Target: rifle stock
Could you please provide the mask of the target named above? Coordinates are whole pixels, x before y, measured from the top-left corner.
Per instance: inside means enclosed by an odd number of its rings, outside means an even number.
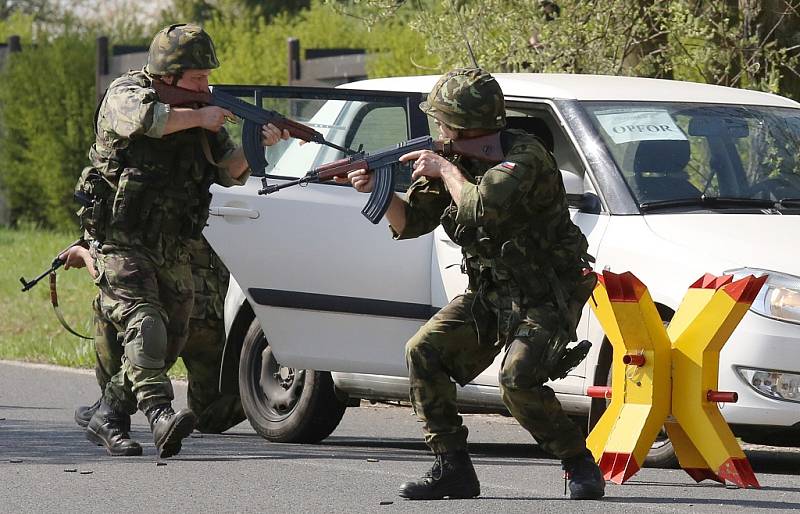
[[[278,112],[258,107],[214,88],[209,92],[198,92],[165,83],[159,80],[154,80],[151,85],[156,92],[161,102],[174,106],[193,107],[207,105],[214,105],[228,110],[244,120],[242,139],[242,145],[248,164],[252,170],[263,170],[267,165],[261,140],[261,127],[270,123],[282,131],[286,129],[291,137],[305,141],[326,145],[341,151],[347,155],[352,155],[353,151],[330,142],[326,140],[322,134],[311,127],[287,118]]]
[[[287,187],[323,182],[338,177],[346,177],[350,171],[365,169],[375,174],[374,186],[362,213],[372,224],[377,224],[388,209],[394,190],[396,169],[400,166],[399,158],[404,154],[421,150],[431,150],[445,156],[459,155],[492,163],[500,163],[504,158],[498,132],[482,136],[455,140],[435,140],[429,136],[423,136],[406,141],[389,148],[370,153],[360,152],[350,157],[322,165],[308,172],[304,177],[281,184],[267,184],[265,178],[259,194],[271,194]]]

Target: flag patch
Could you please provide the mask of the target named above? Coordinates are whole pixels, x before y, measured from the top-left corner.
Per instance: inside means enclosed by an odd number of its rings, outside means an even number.
[[[514,170],[516,165],[514,162],[507,161],[500,163],[500,166],[510,170]]]

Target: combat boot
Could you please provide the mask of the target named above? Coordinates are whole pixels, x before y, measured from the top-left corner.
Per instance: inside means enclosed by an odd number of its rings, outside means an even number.
[[[155,445],[160,458],[167,458],[179,453],[181,449],[181,441],[191,433],[196,423],[196,416],[190,409],[184,409],[175,413],[170,404],[164,404],[147,409],[146,416],[149,421]]]
[[[605,482],[602,473],[589,450],[584,450],[584,452],[572,457],[562,459],[562,467],[566,472],[569,481],[570,499],[601,499],[604,495]]]
[[[88,426],[90,420],[99,407],[102,399],[98,399],[95,403],[90,406],[79,406],[75,409],[74,418],[78,425],[84,428]],[[131,418],[127,413],[117,413],[122,419],[123,423],[122,427],[125,432],[130,432]]]
[[[436,454],[434,463],[429,471],[418,480],[406,482],[400,486],[399,495],[404,498],[414,500],[433,500],[445,498],[472,498],[480,495],[480,484],[468,453],[463,449],[462,451]]]
[[[86,425],[86,438],[97,445],[104,446],[109,454],[113,456],[137,456],[142,454],[142,447],[136,442],[129,438],[130,415],[116,412],[102,400],[97,409]]]

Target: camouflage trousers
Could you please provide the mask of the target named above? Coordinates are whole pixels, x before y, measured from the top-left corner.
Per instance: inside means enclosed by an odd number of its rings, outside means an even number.
[[[192,276],[194,284],[195,300],[192,316],[189,321],[186,343],[180,353],[188,372],[188,388],[187,395],[188,405],[198,417],[197,430],[206,433],[221,433],[246,419],[239,395],[219,393],[220,369],[225,338],[224,333],[224,324],[221,318],[221,302],[227,287],[227,271],[223,268],[216,270],[195,266],[197,259],[193,259]],[[103,317],[97,302],[95,302],[95,340],[96,362],[95,370],[98,383],[102,391],[121,367],[124,347],[115,326]],[[167,363],[171,367],[175,359]]]
[[[423,422],[426,443],[436,454],[466,449],[468,431],[458,413],[455,381],[463,387],[489,366],[501,351],[505,353],[499,376],[499,383],[504,403],[514,417],[536,440],[542,449],[560,458],[576,455],[585,449],[585,440],[580,429],[564,412],[552,389],[544,385],[550,371],[541,367],[541,356],[562,322],[555,306],[547,304],[527,309],[523,320],[510,339],[507,328],[508,313],[492,307],[471,291],[454,299],[429,320],[406,344],[406,359],[409,370],[410,398],[413,408]]]
[[[112,375],[103,393],[106,403],[121,412],[135,413],[136,409],[146,411],[155,406],[172,402],[174,394],[167,370],[176,360],[186,341],[193,300],[192,278],[187,256],[167,262],[157,263],[143,252],[132,249],[106,249],[97,254],[96,266],[99,273],[96,282],[100,290],[94,304],[99,317],[111,326],[102,329],[103,336],[113,328],[116,333],[114,343],[121,346],[122,356],[120,368],[107,366]]]
[[[221,320],[208,320],[190,319],[189,334],[181,355],[188,372],[188,386],[187,395],[188,405],[198,417],[197,430],[206,433],[221,433],[246,419],[239,396],[234,394],[223,394],[219,392],[219,380],[224,338],[224,326]],[[107,322],[95,312],[95,345],[96,357],[95,374],[102,391],[121,367],[123,346],[117,339],[117,332],[113,325]]]

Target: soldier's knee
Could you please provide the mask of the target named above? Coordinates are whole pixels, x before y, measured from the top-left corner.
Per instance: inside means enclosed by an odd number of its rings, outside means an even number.
[[[416,371],[426,370],[438,367],[439,358],[438,353],[427,338],[414,336],[407,343],[405,349],[406,362],[409,369],[412,373]]]
[[[532,340],[518,338],[513,341],[506,352],[498,377],[499,384],[506,389],[535,389],[543,385],[546,380],[546,375],[541,368],[541,361],[544,348]]]
[[[425,343],[423,339],[415,335],[406,343],[405,348],[405,356],[407,364],[411,365],[412,361],[418,360],[421,354],[425,352],[423,348]]]
[[[162,369],[166,366],[167,344],[168,340],[166,327],[163,317],[157,310],[144,306],[133,314],[127,325],[125,341],[125,357],[135,366],[148,369]]]

